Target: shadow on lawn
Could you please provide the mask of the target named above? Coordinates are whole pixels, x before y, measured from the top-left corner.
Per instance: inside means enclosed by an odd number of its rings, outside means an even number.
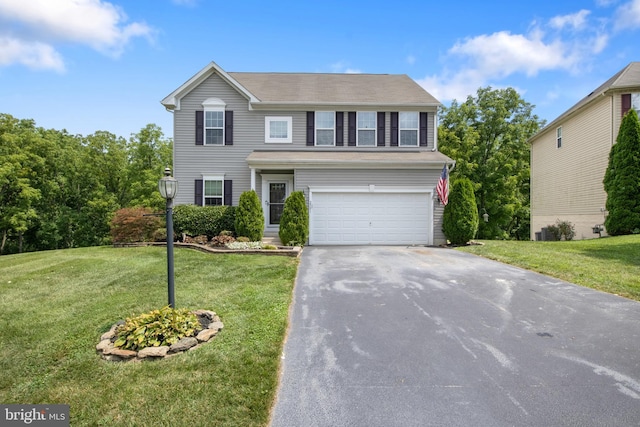
[[[620,244],[602,245],[593,248],[578,250],[580,254],[602,260],[617,261],[621,263],[636,267],[640,266],[640,242],[631,242],[633,243]]]

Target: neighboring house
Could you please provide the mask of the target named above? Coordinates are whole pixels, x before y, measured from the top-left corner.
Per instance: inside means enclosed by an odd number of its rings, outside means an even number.
[[[444,165],[453,166],[454,161],[437,151],[437,112],[441,103],[406,75],[226,72],[212,62],[161,101],[174,115],[174,175],[180,183],[176,204],[219,205],[237,205],[241,193],[253,189],[261,199],[265,216],[265,235],[276,235],[285,198],[293,191],[303,191],[308,204],[310,217],[310,244],[414,244],[437,245],[445,242],[441,227],[443,207],[437,199],[435,188]]]
[[[531,239],[542,238],[541,229],[560,220],[567,220],[575,225],[576,239],[598,237],[593,228],[604,223],[606,196],[603,184],[604,175],[607,168],[610,149],[616,140],[623,115],[632,108],[640,112],[640,63],[634,61],[549,124],[529,140],[531,147]]]

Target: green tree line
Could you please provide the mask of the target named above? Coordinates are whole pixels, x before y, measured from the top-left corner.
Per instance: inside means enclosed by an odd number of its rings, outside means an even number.
[[[442,109],[439,116],[438,141],[439,150],[456,161],[456,166],[451,175],[451,179],[467,178],[472,182],[479,219],[488,214],[488,221],[480,220],[476,237],[480,239],[508,239],[529,240],[530,216],[530,147],[528,141],[546,123],[533,113],[534,106],[523,99],[514,88],[498,89],[478,88],[476,96],[469,96],[462,104],[454,100],[449,107]]]
[[[163,175],[164,167],[172,165],[172,140],[165,137],[160,127],[150,123],[127,140],[105,131],[99,131],[87,136],[70,134],[65,130],[45,129],[37,126],[34,120],[17,118],[0,112],[0,254],[109,244],[109,223],[115,211],[124,207],[145,206],[161,211],[165,203],[157,189],[157,182]]]

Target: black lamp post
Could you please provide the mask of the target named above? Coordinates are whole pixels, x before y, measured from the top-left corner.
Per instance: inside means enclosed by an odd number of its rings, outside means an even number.
[[[162,197],[166,199],[166,216],[167,238],[167,254],[168,276],[168,303],[171,308],[175,308],[174,275],[173,239],[173,221],[172,216],[173,212],[173,202],[178,190],[178,182],[175,178],[171,176],[171,169],[167,167],[165,170],[165,176],[159,180],[158,186]]]

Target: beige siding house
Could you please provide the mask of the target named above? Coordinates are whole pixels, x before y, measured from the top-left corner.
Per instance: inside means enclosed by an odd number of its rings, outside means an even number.
[[[174,176],[181,182],[176,204],[236,205],[242,192],[254,189],[261,200],[265,217],[265,234],[276,235],[285,198],[293,191],[303,191],[308,205],[310,216],[310,245],[390,244],[414,244],[437,245],[445,242],[441,224],[443,205],[439,202],[435,189],[443,168],[453,167],[454,161],[437,151],[437,113],[441,103],[406,75],[366,74],[270,73],[227,72],[212,62],[163,99],[162,104],[174,115]]]
[[[608,154],[617,137],[622,117],[631,107],[640,110],[640,62],[633,62],[619,72],[545,127],[530,139],[531,149],[531,239],[541,238],[541,229],[560,220],[567,220],[574,224],[576,231],[576,239],[599,237],[594,232],[593,227],[604,223],[606,196],[602,182],[608,163]]]

